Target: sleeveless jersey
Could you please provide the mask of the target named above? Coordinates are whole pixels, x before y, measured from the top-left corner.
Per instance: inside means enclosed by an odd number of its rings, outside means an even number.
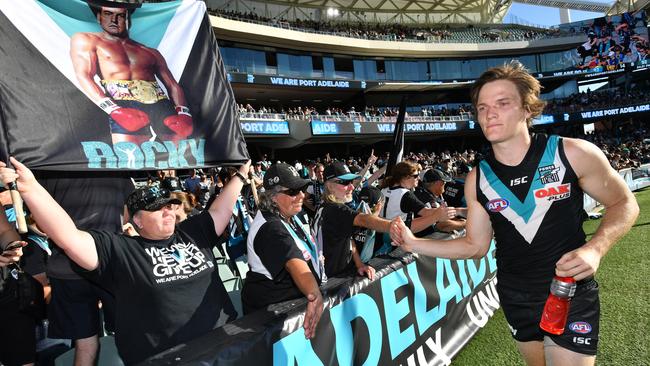
[[[391,220],[396,217],[399,216],[406,221],[408,213],[403,212],[401,209],[401,202],[403,195],[410,191],[408,189],[399,187],[400,188],[385,188],[381,190],[382,194],[385,198],[385,203],[381,215],[381,217]]]
[[[584,217],[583,202],[583,192],[578,184],[578,180],[565,155],[561,137],[538,135],[533,136],[529,150],[521,163],[514,167],[503,165],[497,161],[492,153],[480,163],[477,173],[477,198],[489,214],[496,241],[496,253],[499,285],[521,289],[537,288],[547,290],[555,271],[555,264],[563,254],[585,244],[585,234],[582,227]]]

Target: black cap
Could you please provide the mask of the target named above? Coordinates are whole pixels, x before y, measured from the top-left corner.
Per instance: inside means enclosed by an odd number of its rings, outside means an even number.
[[[182,191],[182,186],[178,178],[176,177],[167,177],[163,179],[163,180],[160,184],[160,188],[163,188],[168,190],[171,192],[177,192]]]
[[[437,181],[450,182],[452,182],[452,178],[446,173],[441,170],[437,169],[428,169],[422,178],[423,183],[433,183]]]
[[[127,197],[126,204],[130,214],[133,216],[136,212],[141,210],[152,211],[156,211],[170,203],[175,204],[181,204],[182,202],[178,199],[170,197],[170,191],[166,189],[153,186],[147,187],[139,188],[134,191]]]
[[[342,162],[338,161],[334,161],[334,162],[326,166],[324,170],[324,179],[328,180],[336,178],[344,180],[351,180],[355,179],[359,177],[359,175],[351,173],[350,168]]]
[[[269,189],[279,185],[291,189],[299,189],[305,187],[310,181],[306,179],[302,179],[295,168],[293,166],[283,163],[277,163],[272,165],[271,165],[264,175],[264,180],[263,185],[265,189]]]
[[[375,206],[382,198],[382,193],[378,188],[370,186],[371,187],[365,187],[360,190],[358,195],[359,199],[367,203],[371,207]]]

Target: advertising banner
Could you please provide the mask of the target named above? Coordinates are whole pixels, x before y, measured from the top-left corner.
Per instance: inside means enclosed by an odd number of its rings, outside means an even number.
[[[375,258],[370,262],[377,270],[377,279],[370,281],[364,278],[331,278],[324,289],[326,307],[316,330],[316,336],[309,340],[305,338],[302,326],[306,306],[304,298],[279,304],[239,319],[200,338],[154,357],[144,364],[259,365],[437,365],[449,365],[451,360],[479,329],[483,327],[499,306],[499,300],[496,291],[496,261],[494,257],[495,247],[493,243],[486,256],[476,260],[454,260],[402,254],[393,258]]]
[[[337,122],[323,121],[312,119],[311,124],[312,135],[316,136],[323,135],[372,135],[381,134],[392,135],[395,129],[395,122]],[[426,134],[437,133],[454,132],[466,130],[477,129],[478,125],[473,121],[441,121],[419,122],[404,122],[404,134]]]

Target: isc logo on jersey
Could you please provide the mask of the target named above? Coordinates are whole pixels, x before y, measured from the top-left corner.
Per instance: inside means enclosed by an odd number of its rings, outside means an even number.
[[[497,213],[502,211],[508,207],[509,207],[509,201],[505,199],[501,198],[491,200],[486,204],[486,208],[491,212]]]
[[[546,199],[550,201],[556,201],[565,199],[570,197],[571,191],[571,183],[555,186],[542,188],[534,191],[535,197],[539,199]]]
[[[586,322],[582,321],[576,321],[578,322],[573,322],[569,325],[569,329],[574,332],[580,334],[587,334],[591,332],[592,328],[590,324]]]

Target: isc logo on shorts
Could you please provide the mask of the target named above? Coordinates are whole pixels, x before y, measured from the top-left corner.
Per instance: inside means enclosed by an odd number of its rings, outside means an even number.
[[[487,210],[491,212],[497,213],[500,212],[509,207],[509,201],[505,199],[501,198],[497,198],[497,199],[490,200],[486,205]]]
[[[574,322],[569,324],[569,329],[574,332],[580,334],[587,334],[591,332],[592,328],[590,324],[586,322],[582,321],[577,321],[579,322]]]

